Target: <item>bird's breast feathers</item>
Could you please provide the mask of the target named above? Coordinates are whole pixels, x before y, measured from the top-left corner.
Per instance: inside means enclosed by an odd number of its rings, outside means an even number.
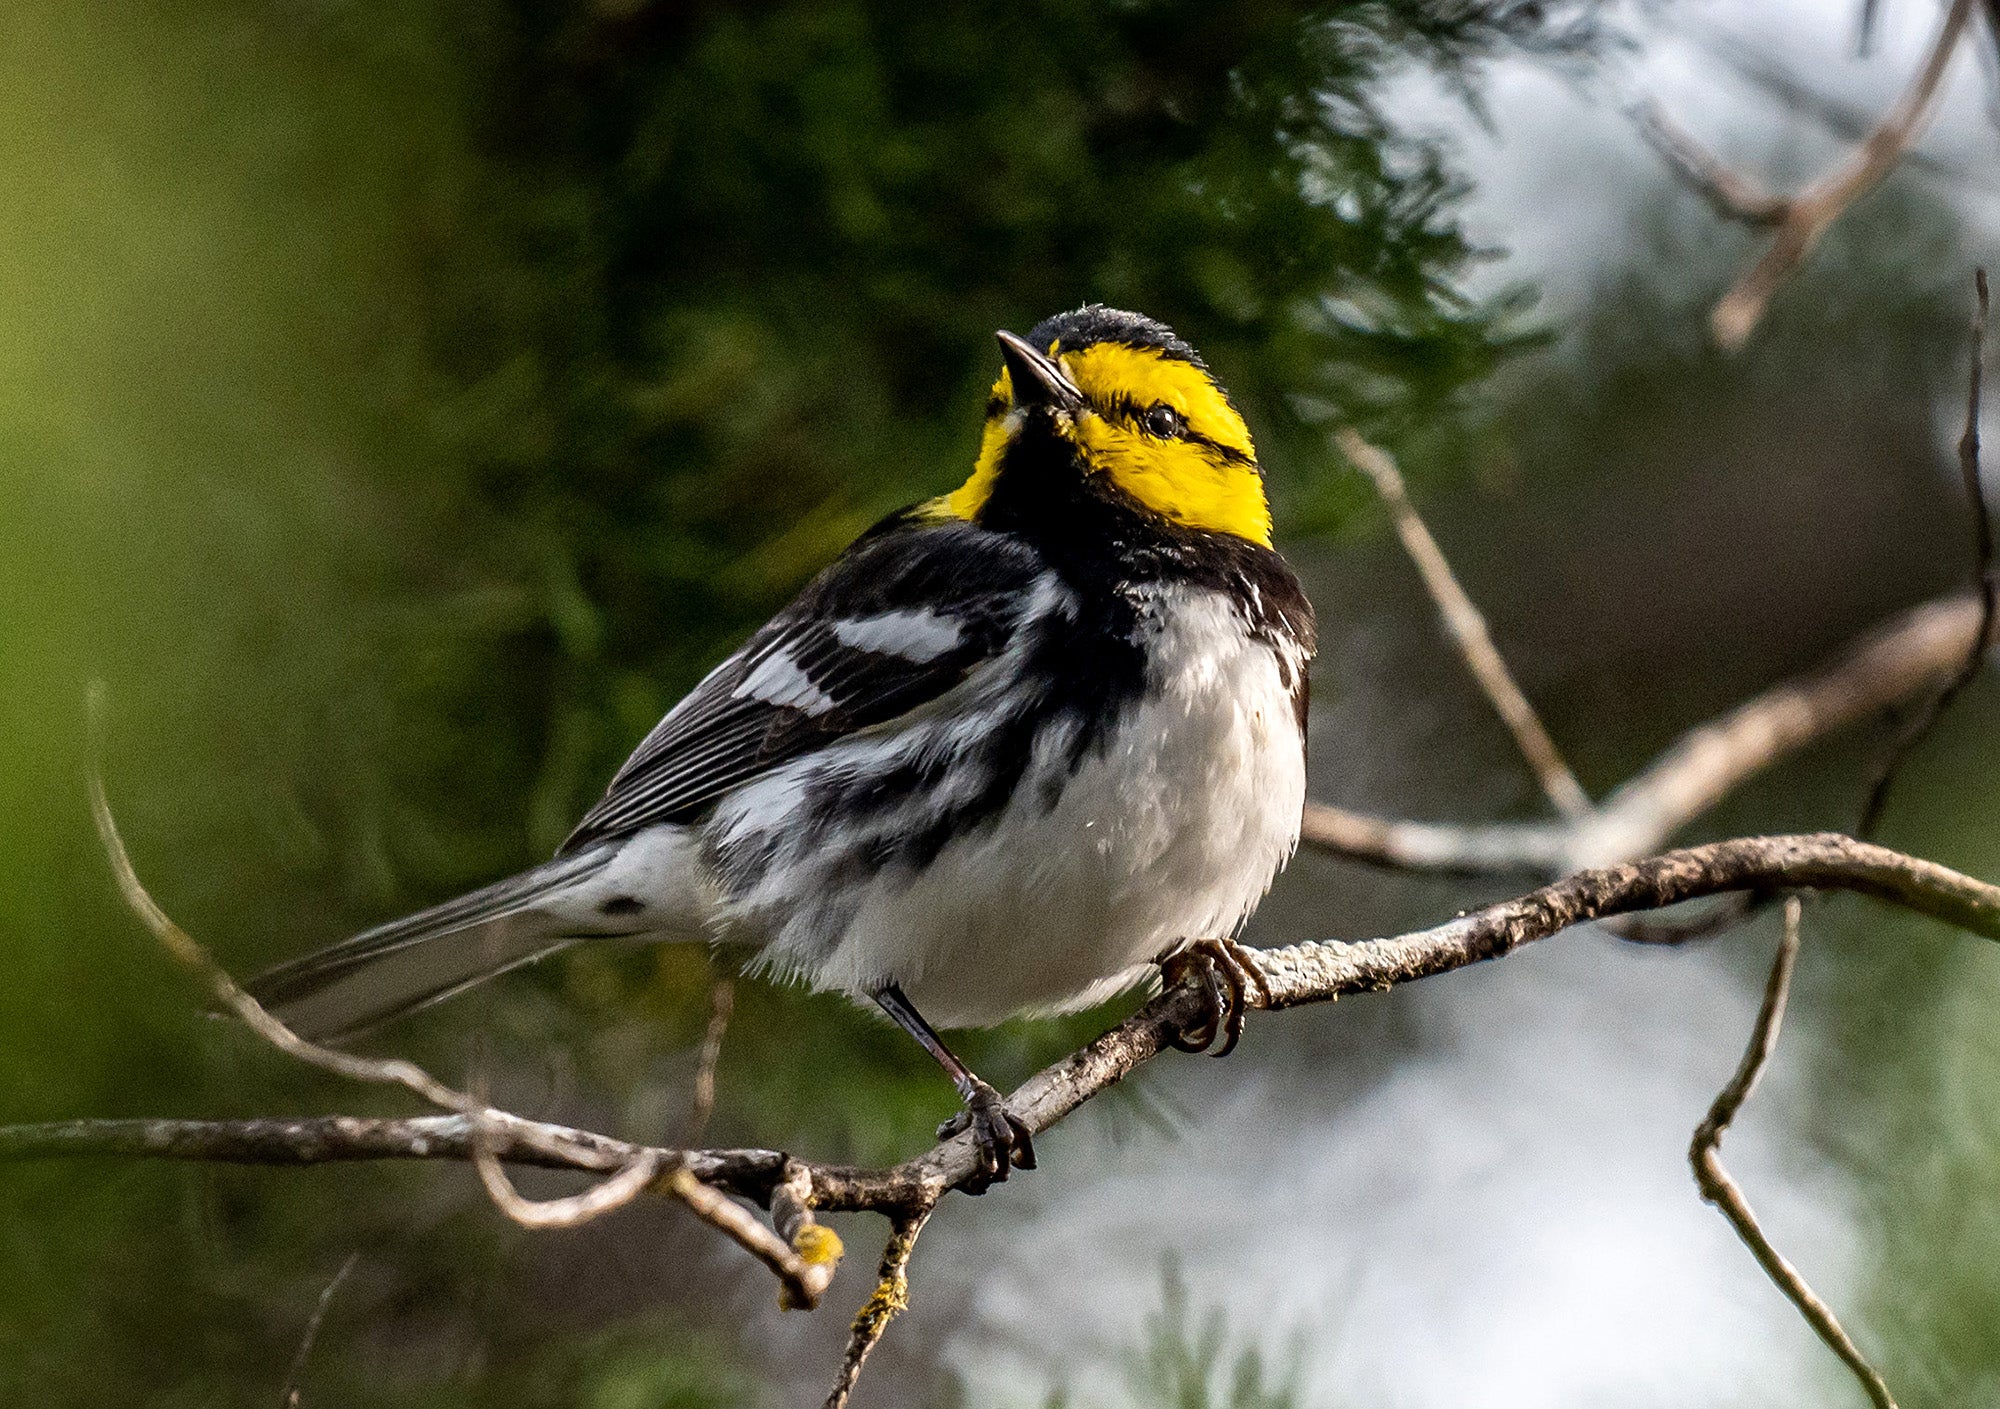
[[[1021,591],[1005,645],[946,691],[905,714],[786,761],[727,793],[700,827],[723,929],[757,947],[763,968],[852,994],[892,980],[941,1025],[983,1025],[1023,1010],[1084,1006],[1129,985],[1164,951],[1187,939],[1230,934],[1254,906],[1296,845],[1306,788],[1301,698],[1311,638],[1285,631],[1256,592],[1160,581],[1128,588],[1115,633],[1051,572]],[[954,649],[948,618],[887,612],[833,623],[833,634],[911,657]],[[810,680],[764,664],[735,686],[811,706]]]

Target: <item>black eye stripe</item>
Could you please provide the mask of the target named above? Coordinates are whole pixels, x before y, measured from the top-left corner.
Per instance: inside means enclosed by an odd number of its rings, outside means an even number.
[[[1234,447],[1223,444],[1196,429],[1182,417],[1177,439],[1204,446],[1225,462],[1246,467],[1255,467],[1253,457]],[[1144,411],[1151,410],[1150,406],[1142,408],[1134,398],[1120,394],[1101,399],[1104,414],[1124,421],[1138,429],[1144,429]]]
[[[1182,438],[1205,446],[1226,462],[1247,467],[1255,465],[1252,457],[1233,447],[1221,444],[1201,433],[1188,429],[1183,432]]]
[[[1104,399],[1103,406],[1106,413],[1150,434],[1162,434],[1149,426],[1149,419],[1156,411],[1164,411],[1173,417],[1176,424],[1173,437],[1191,437],[1192,432],[1185,418],[1164,403],[1155,402],[1142,405],[1129,395],[1115,394]]]

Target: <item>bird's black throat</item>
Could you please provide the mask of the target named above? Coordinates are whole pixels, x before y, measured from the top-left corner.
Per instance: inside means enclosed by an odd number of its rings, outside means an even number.
[[[1311,645],[1312,610],[1294,575],[1277,551],[1235,535],[1180,525],[1140,504],[1116,486],[1109,475],[1092,471],[1046,412],[1032,412],[1003,456],[992,490],[976,516],[980,526],[1028,541],[1080,597],[1129,597],[1129,588],[1169,582],[1222,590],[1243,605],[1253,631],[1286,634]]]

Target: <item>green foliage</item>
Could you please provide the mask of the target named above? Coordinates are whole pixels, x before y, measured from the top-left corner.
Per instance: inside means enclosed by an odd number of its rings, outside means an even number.
[[[1296,1409],[1302,1394],[1301,1371],[1296,1353],[1282,1369],[1268,1365],[1263,1351],[1253,1344],[1230,1354],[1228,1324],[1221,1308],[1195,1309],[1179,1266],[1171,1261],[1164,1270],[1161,1305],[1147,1320],[1142,1347],[1131,1359],[1129,1369],[1135,1400],[1158,1409]]]
[[[1163,1266],[1159,1304],[1148,1313],[1136,1342],[1118,1355],[1129,1403],[1137,1409],[1298,1409],[1306,1394],[1302,1348],[1295,1341],[1275,1365],[1256,1343],[1232,1349],[1239,1337],[1222,1306],[1198,1307],[1177,1260],[1170,1257]],[[1085,1409],[1092,1403],[1058,1387],[1044,1402],[1044,1409]]]

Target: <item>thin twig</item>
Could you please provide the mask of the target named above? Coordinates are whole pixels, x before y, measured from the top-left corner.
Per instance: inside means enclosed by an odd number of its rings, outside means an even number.
[[[321,1292],[304,1328],[300,1343],[289,1366],[280,1397],[280,1409],[298,1409],[301,1399],[300,1381],[331,1301],[357,1264],[361,1255],[358,1250],[348,1256]]]
[[[1791,1301],[1828,1347],[1848,1366],[1878,1409],[1897,1409],[1885,1381],[1850,1338],[1826,1303],[1811,1289],[1795,1266],[1776,1249],[1756,1218],[1740,1188],[1721,1163],[1719,1142],[1756,1086],[1776,1047],[1800,944],[1801,899],[1794,894],[1785,901],[1783,934],[1750,1041],[1734,1076],[1717,1097],[1693,1137],[1689,1157],[1702,1198],[1719,1209],[1769,1277]]]
[[[733,1010],[734,996],[734,979],[726,973],[715,977],[710,985],[708,1017],[698,1055],[687,1133],[684,1143],[693,1148],[701,1143],[713,1114],[716,1097],[716,1078],[722,1045]]]
[[[1707,56],[1781,107],[1788,117],[1802,118],[1849,147],[1864,142],[1880,121],[1881,113],[1836,97],[1794,72],[1766,51],[1745,44],[1740,36],[1696,21],[1686,27]],[[1945,180],[1956,186],[2000,190],[2000,183],[1985,170],[1914,147],[1904,150],[1897,169],[1914,169]]]
[[[128,908],[145,924],[171,956],[200,975],[216,998],[257,1035],[288,1056],[335,1075],[366,1083],[401,1086],[431,1104],[457,1113],[479,1123],[513,1127],[516,1133],[535,1140],[548,1128],[493,1109],[486,1103],[442,1083],[415,1063],[395,1058],[371,1058],[328,1048],[299,1036],[269,1012],[222,968],[196,940],[166,914],[138,877],[111,810],[100,770],[93,765],[88,779],[92,811],[102,845]],[[94,683],[89,694],[93,739],[101,737],[105,703],[102,683]]]
[[[660,1170],[660,1157],[651,1149],[639,1149],[615,1173],[574,1195],[547,1200],[530,1199],[521,1194],[507,1175],[494,1148],[494,1124],[475,1115],[471,1119],[471,1160],[483,1189],[502,1214],[520,1226],[534,1230],[573,1229],[625,1206],[646,1190]],[[483,1109],[489,1109],[483,1074],[475,1077],[472,1093]]]
[[[891,1321],[908,1307],[908,1267],[917,1239],[931,1212],[929,1206],[897,1216],[879,1264],[877,1285],[855,1316],[840,1370],[823,1409],[845,1409],[864,1364],[885,1333]]]
[[[1350,428],[1341,428],[1335,438],[1343,455],[1370,477],[1389,511],[1399,536],[1437,606],[1448,633],[1474,677],[1510,732],[1552,805],[1567,819],[1588,817],[1593,806],[1496,649],[1484,618],[1458,583],[1446,559],[1411,502],[1400,474],[1392,458]]]
[[[573,1229],[627,1205],[648,1189],[658,1174],[659,1158],[650,1150],[642,1150],[624,1168],[575,1195],[549,1200],[534,1200],[521,1195],[506,1174],[490,1143],[482,1138],[486,1127],[475,1121],[471,1154],[480,1182],[494,1204],[507,1218],[528,1229]]]
[[[1861,0],[1858,11],[1855,35],[1855,54],[1858,59],[1866,59],[1871,56],[1879,8],[1878,0]]]
[[[1790,211],[1791,201],[1769,193],[1721,161],[1675,121],[1655,101],[1648,100],[1633,109],[1632,116],[1646,140],[1666,162],[1676,176],[1703,198],[1719,216],[1762,229],[1781,224]]]
[[[1674,947],[1714,937],[1732,929],[1759,911],[1771,899],[1767,892],[1743,891],[1724,896],[1698,914],[1688,917],[1651,917],[1634,915],[1622,917],[1613,930],[1617,937],[1631,943],[1659,947]]]
[[[1995,546],[1990,515],[1984,493],[1979,426],[1982,399],[1983,351],[1989,313],[1989,294],[1985,269],[1975,270],[1976,310],[1971,329],[1972,339],[1965,425],[1957,447],[1963,485],[1973,520],[1973,585],[1979,605],[1979,627],[1959,669],[1930,700],[1885,754],[1877,770],[1855,833],[1863,838],[1875,835],[1894,781],[1905,760],[1930,733],[1953,701],[1977,676],[1983,663],[1984,643],[1992,636],[1996,618]]]
[[[1574,828],[1554,822],[1453,823],[1381,816],[1310,799],[1305,804],[1301,835],[1302,847],[1391,870],[1457,876],[1555,875],[1563,871]]]
[[[1774,292],[1811,250],[1832,223],[1890,172],[1929,120],[1951,59],[1971,15],[1973,0],[1952,0],[1923,65],[1905,92],[1848,160],[1789,201],[1768,250],[1721,299],[1710,317],[1717,345],[1732,350],[1743,344],[1759,322]]]
[[[369,1083],[401,1086],[431,1104],[469,1116],[484,1115],[486,1105],[443,1084],[415,1064],[405,1060],[368,1058],[328,1048],[301,1038],[247,993],[194,939],[164,912],[138,877],[109,805],[101,772],[93,763],[88,782],[93,816],[99,836],[124,901],[173,958],[196,972],[225,1007],[266,1042],[297,1060],[338,1076]],[[93,743],[101,739],[106,696],[102,682],[94,682],[88,694]]]

